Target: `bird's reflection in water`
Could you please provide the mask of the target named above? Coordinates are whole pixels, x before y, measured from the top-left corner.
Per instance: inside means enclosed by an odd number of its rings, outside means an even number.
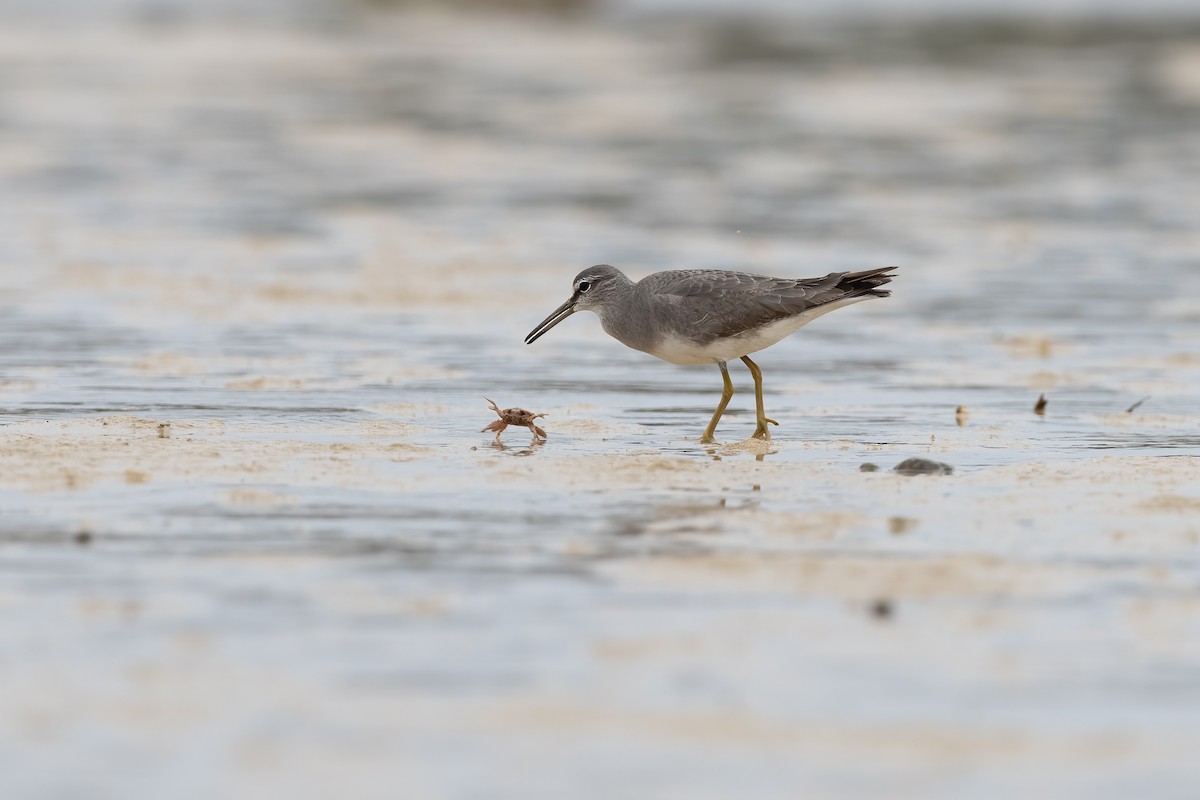
[[[753,454],[755,461],[764,462],[766,456],[778,453],[779,449],[761,450],[761,440],[749,439],[732,445],[719,446],[708,444],[701,445],[704,452],[712,461],[717,462],[722,461],[725,457],[749,454]]]

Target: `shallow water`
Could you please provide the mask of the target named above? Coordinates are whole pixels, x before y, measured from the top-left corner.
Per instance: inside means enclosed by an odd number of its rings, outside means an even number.
[[[539,795],[612,797],[633,785],[654,797],[795,796],[1006,796],[1036,786],[1051,794],[1184,796],[1196,773],[1200,584],[1200,261],[1200,142],[1200,24],[1048,25],[913,21],[890,27],[652,17],[522,21],[406,15],[341,18],[337,26],[95,21],[68,29],[7,23],[0,41],[0,597],[0,778],[13,796],[396,796],[458,797]],[[716,447],[696,442],[721,392],[717,370],[668,366],[606,339],[593,316],[577,315],[529,348],[521,338],[564,298],[577,269],[602,261],[639,274],[682,265],[804,275],[899,263],[893,297],[840,310],[760,355],[776,439],[752,443],[753,397],[743,368]],[[512,428],[494,445],[484,396],[547,413],[544,445]],[[951,462],[949,478],[902,478],[887,471],[910,455]]]

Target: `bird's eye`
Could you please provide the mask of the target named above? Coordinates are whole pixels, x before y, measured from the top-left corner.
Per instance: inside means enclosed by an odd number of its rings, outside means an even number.
[[[581,280],[578,285],[578,291],[582,293],[583,292],[587,292],[591,286],[591,282],[586,280]]]

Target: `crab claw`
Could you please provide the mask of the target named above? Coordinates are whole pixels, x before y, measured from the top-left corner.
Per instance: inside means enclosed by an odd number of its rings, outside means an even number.
[[[490,409],[497,413],[499,416],[503,417],[502,411],[499,408],[495,402],[485,396],[484,395],[484,399],[489,403]]]

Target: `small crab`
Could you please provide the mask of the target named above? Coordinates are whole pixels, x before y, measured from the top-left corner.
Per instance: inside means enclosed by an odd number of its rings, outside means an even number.
[[[535,443],[539,438],[544,439],[548,438],[546,432],[535,424],[534,419],[545,417],[545,413],[536,414],[521,408],[512,408],[500,409],[495,402],[485,396],[492,410],[496,412],[499,418],[483,428],[481,432],[496,431],[495,441],[499,442],[501,433],[510,425],[526,427],[533,431]]]

